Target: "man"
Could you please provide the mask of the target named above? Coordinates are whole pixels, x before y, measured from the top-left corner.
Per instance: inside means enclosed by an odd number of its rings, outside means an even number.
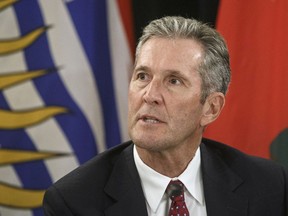
[[[44,209],[45,215],[66,215],[149,216],[155,215],[162,216],[166,215],[193,216],[243,216],[247,215],[260,216],[266,215],[277,216],[287,216],[287,171],[282,167],[270,161],[245,155],[237,150],[220,143],[202,138],[203,130],[218,117],[225,103],[225,96],[230,80],[229,56],[224,40],[215,30],[193,19],[187,19],[180,17],[165,17],[153,21],[145,28],[137,46],[135,64],[129,88],[129,110],[128,123],[131,140],[99,155],[63,178],[47,190],[44,200]]]

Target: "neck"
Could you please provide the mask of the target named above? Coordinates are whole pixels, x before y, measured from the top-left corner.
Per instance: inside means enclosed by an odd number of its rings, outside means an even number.
[[[168,177],[172,178],[177,177],[182,173],[183,173],[192,159],[193,159],[199,144],[192,146],[190,144],[189,148],[185,147],[182,148],[180,147],[176,149],[161,151],[149,150],[136,146],[136,149],[141,159],[146,165],[150,167],[157,172]]]

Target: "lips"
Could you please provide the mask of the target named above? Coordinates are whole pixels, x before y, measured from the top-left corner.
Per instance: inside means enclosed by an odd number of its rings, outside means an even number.
[[[139,115],[141,116],[137,119],[144,121],[146,123],[156,124],[157,123],[163,123],[163,121],[162,121],[158,118],[154,116],[150,115]]]

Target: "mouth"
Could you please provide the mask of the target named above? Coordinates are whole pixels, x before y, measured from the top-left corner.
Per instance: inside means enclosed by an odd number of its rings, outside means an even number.
[[[140,117],[139,120],[144,121],[142,122],[153,124],[162,123],[162,121],[157,118],[153,116],[144,115]]]

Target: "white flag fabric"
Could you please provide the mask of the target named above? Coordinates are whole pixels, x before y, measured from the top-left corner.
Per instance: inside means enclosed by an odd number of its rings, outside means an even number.
[[[0,216],[43,216],[41,205],[45,189],[64,175],[97,154],[128,139],[126,122],[127,114],[127,98],[129,75],[132,65],[131,48],[126,26],[123,18],[123,14],[131,13],[128,0],[123,1],[105,0],[62,0],[5,0],[0,2]]]

